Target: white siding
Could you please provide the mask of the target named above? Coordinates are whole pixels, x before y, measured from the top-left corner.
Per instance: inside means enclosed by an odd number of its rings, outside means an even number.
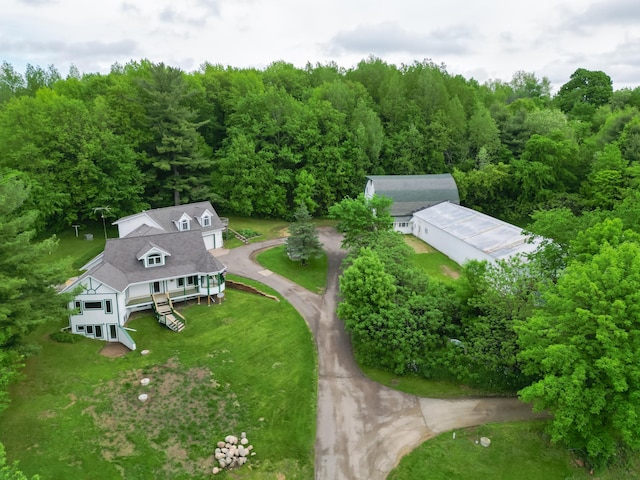
[[[540,238],[530,243],[520,228],[476,211],[448,202],[444,202],[415,213],[413,219],[413,234],[440,251],[461,265],[470,259],[493,261],[535,251],[540,242]]]
[[[370,199],[372,198],[375,193],[375,187],[373,182],[370,178],[367,182],[365,189],[365,198]]]
[[[214,231],[210,231],[203,233],[203,239],[206,249],[209,250],[217,248],[223,248],[223,238],[221,230],[216,230]]]
[[[118,225],[119,238],[125,237],[138,228],[144,225],[150,226],[155,228],[162,229],[161,226],[151,219],[148,215],[144,214],[140,214],[120,222]]]
[[[472,259],[479,260],[493,260],[490,256],[448,233],[433,225],[421,219],[414,217],[413,224],[413,234],[445,255],[461,265]]]
[[[130,285],[127,290],[128,293],[127,298],[133,298],[145,296],[149,296],[151,293],[150,289],[149,284],[145,283],[141,284]]]

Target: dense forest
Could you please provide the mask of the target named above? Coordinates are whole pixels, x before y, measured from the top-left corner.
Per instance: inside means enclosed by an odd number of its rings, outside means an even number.
[[[640,88],[613,91],[611,79],[603,72],[578,69],[553,97],[547,80],[526,72],[517,72],[509,82],[494,81],[484,84],[447,73],[445,67],[426,62],[398,67],[370,57],[348,71],[335,65],[308,65],[303,70],[279,61],[262,70],[233,68],[207,64],[192,73],[146,60],[113,66],[109,74],[82,74],[73,68],[64,79],[55,68],[28,67],[23,75],[4,62],[0,70],[0,168],[19,172],[31,191],[30,206],[41,213],[41,230],[59,229],[95,217],[94,208],[108,206],[114,218],[150,207],[208,199],[223,213],[291,218],[296,205],[303,201],[313,216],[325,215],[331,204],[362,191],[366,174],[453,173],[461,190],[462,204],[511,220],[521,220],[537,209],[565,206],[578,213],[584,210],[611,209],[637,183],[640,154]]]
[[[96,218],[95,208],[108,207],[113,219],[149,208],[209,199],[221,213],[293,219],[295,209],[304,206],[313,217],[330,215],[339,220],[350,253],[341,282],[342,301],[338,312],[351,334],[360,362],[403,374],[455,380],[521,396],[555,413],[551,437],[581,451],[595,462],[608,462],[622,451],[639,449],[640,409],[640,201],[640,88],[616,90],[605,72],[579,69],[553,94],[548,80],[527,72],[516,72],[511,80],[483,83],[449,74],[444,66],[423,62],[398,66],[370,57],[349,70],[332,64],[298,67],[278,61],[259,71],[206,64],[193,73],[145,60],[114,66],[108,74],[82,74],[73,68],[64,79],[56,69],[28,66],[23,75],[6,62],[0,68],[0,221],[4,239],[0,240],[0,324],[0,406],[15,363],[21,358],[19,339],[33,323],[33,306],[24,305],[19,294],[32,286],[20,280],[36,273],[43,288],[43,316],[55,313],[55,300],[46,290],[62,271],[40,268],[25,248],[37,233],[49,234]],[[429,280],[411,268],[407,247],[391,232],[386,200],[360,198],[367,174],[418,174],[452,172],[460,189],[461,204],[521,225],[548,240],[535,258],[492,265],[469,262],[455,288]]]

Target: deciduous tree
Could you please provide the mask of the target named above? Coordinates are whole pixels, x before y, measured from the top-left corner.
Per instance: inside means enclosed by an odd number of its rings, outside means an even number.
[[[374,232],[391,230],[393,225],[393,220],[390,214],[390,210],[392,203],[392,199],[387,197],[374,195],[371,199],[367,199],[362,192],[356,199],[346,198],[329,208],[329,214],[331,218],[338,220],[336,227],[344,235],[343,246],[350,247],[356,244],[361,236]]]
[[[556,284],[550,284],[543,297],[541,308],[528,320],[516,327],[522,352],[520,358],[526,373],[539,379],[520,391],[522,400],[534,402],[537,409],[548,409],[554,414],[550,429],[552,440],[582,451],[595,462],[604,462],[613,458],[620,448],[640,449],[640,396],[640,259],[640,246],[632,241],[616,246],[604,244],[599,252],[585,262],[575,261],[569,265]]]

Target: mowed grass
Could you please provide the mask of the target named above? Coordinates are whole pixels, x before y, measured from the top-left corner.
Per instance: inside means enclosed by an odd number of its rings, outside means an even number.
[[[158,324],[152,314],[141,315],[129,322],[138,350],[119,358],[105,358],[98,353],[106,343],[85,339],[73,345],[52,342],[47,335],[67,322],[41,329],[33,338],[42,345],[41,353],[27,361],[24,379],[11,389],[11,405],[0,416],[0,442],[4,443],[10,460],[18,460],[27,475],[40,474],[42,478],[143,479],[202,479],[211,477],[215,444],[227,435],[245,432],[256,453],[247,465],[220,478],[265,479],[270,478],[313,479],[317,383],[316,354],[311,334],[305,322],[289,304],[247,293],[228,290],[223,305],[193,305],[181,310],[187,319],[187,328],[179,335]],[[150,398],[143,404],[136,398],[146,392]],[[145,376],[152,380],[146,388],[139,383]],[[151,350],[147,356],[140,355],[143,349]]]
[[[68,262],[68,267],[67,274],[69,278],[79,274],[79,268],[81,267],[104,250],[105,243],[104,232],[101,224],[100,226],[90,226],[79,231],[78,237],[75,236],[75,231],[71,228],[55,235],[59,241],[57,248],[51,252],[42,256],[41,259],[46,263],[53,263],[62,260]],[[108,238],[116,238],[118,234],[116,229],[112,229],[107,230]],[[93,235],[93,240],[86,240],[84,235],[88,233]],[[46,238],[51,237],[48,234]]]
[[[259,235],[249,239],[250,243],[258,242],[276,238],[280,238],[286,235],[289,223],[281,219],[264,219],[223,215],[229,219],[229,228],[238,231],[249,229],[259,234]],[[224,241],[226,248],[235,248],[244,244],[228,231]]]
[[[360,367],[366,376],[375,381],[396,390],[422,397],[435,398],[454,398],[469,397],[488,396],[486,392],[463,385],[444,381],[430,380],[416,376],[399,376],[387,371],[360,365]]]
[[[528,421],[515,423],[491,424],[455,431],[456,435],[454,440],[452,432],[444,433],[424,443],[400,461],[399,465],[388,476],[388,480],[474,480],[481,479],[504,480],[523,480],[578,479],[593,478],[583,468],[579,468],[567,450],[550,444],[548,436],[543,433],[545,421]],[[489,447],[484,447],[475,442],[485,435],[492,441]]]
[[[412,235],[404,235],[405,242],[414,250],[415,254],[413,258],[414,265],[424,271],[430,277],[446,283],[454,282],[459,276],[462,268],[455,262],[420,239]]]
[[[256,260],[264,267],[290,280],[314,293],[322,294],[326,286],[327,274],[328,266],[326,253],[319,258],[309,260],[306,266],[302,266],[300,262],[293,261],[288,258],[286,251],[286,244],[263,251],[257,255]]]

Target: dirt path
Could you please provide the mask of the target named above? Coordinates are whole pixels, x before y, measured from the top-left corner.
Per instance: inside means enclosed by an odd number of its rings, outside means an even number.
[[[426,440],[444,431],[492,422],[534,418],[530,407],[514,399],[480,399],[446,400],[421,398],[390,389],[366,378],[359,369],[353,358],[348,337],[336,315],[336,303],[339,267],[345,252],[340,247],[341,237],[331,228],[322,228],[319,234],[328,255],[329,267],[327,289],[323,296],[316,295],[280,276],[265,270],[251,259],[254,252],[280,244],[284,239],[271,240],[234,249],[220,258],[230,272],[260,281],[282,294],[305,318],[314,335],[319,355],[319,371],[315,479],[320,480],[384,480],[401,458]]]

